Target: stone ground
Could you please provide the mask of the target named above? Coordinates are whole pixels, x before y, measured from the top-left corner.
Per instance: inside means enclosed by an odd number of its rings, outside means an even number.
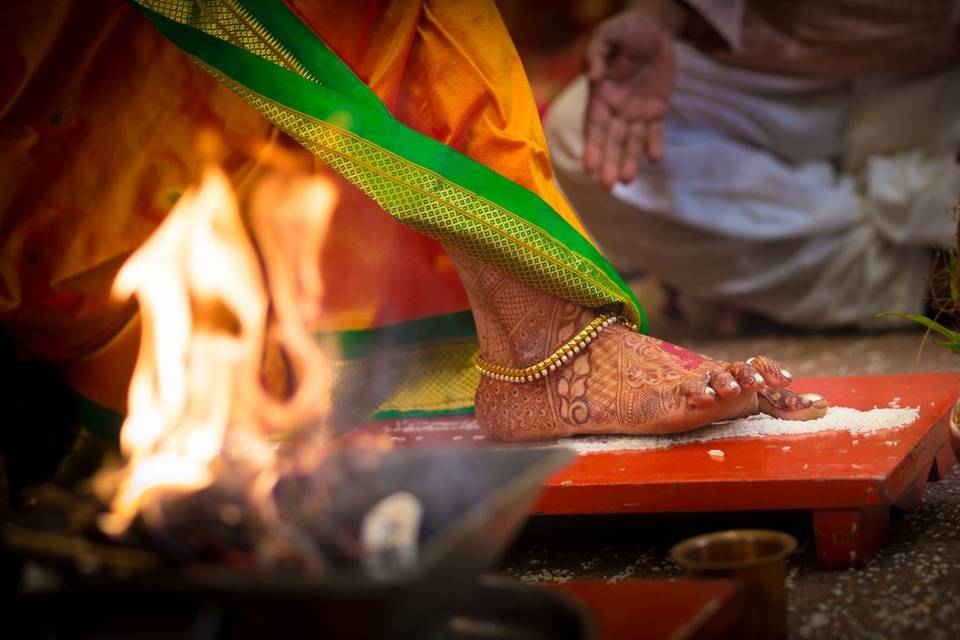
[[[791,638],[892,638],[960,638],[960,466],[955,466],[943,481],[930,483],[922,505],[912,514],[896,514],[889,544],[865,568],[826,572],[817,570],[809,518],[797,513],[662,516],[540,517],[531,520],[501,565],[502,572],[526,582],[563,581],[573,579],[621,580],[631,578],[673,578],[681,572],[667,555],[672,544],[688,536],[719,529],[757,526],[788,531],[800,540],[799,551],[788,560],[789,629]],[[923,334],[911,331],[878,334],[760,335],[732,339],[692,338],[690,328],[673,324],[672,332],[656,334],[720,359],[733,359],[763,353],[779,359],[797,376],[846,375],[958,370],[960,357],[929,343],[918,353]]]

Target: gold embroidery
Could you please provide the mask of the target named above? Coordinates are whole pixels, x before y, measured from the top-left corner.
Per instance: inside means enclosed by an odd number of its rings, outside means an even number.
[[[242,7],[232,0],[136,0],[139,4],[176,22],[193,27],[207,34],[230,43],[286,68],[309,80],[321,84],[318,79],[306,69],[292,53],[288,50]]]
[[[609,305],[612,299],[623,303],[623,296],[602,282],[609,278],[593,264],[565,247],[534,225],[449,181],[366,140],[327,123],[279,104],[250,90],[195,58],[197,63],[294,138],[302,145],[359,188],[399,221],[436,239],[450,248],[502,269],[529,285],[585,306],[597,308]],[[628,304],[623,312],[633,313]]]
[[[424,168],[343,129],[277,103],[253,91],[194,57],[197,63],[373,199],[401,222],[436,239],[451,248],[510,273],[530,286],[589,307],[607,307],[616,300],[620,307],[616,311],[628,314],[627,323],[632,328],[639,319],[633,307],[605,273],[590,261],[568,249],[545,232],[514,214]],[[252,17],[230,0],[139,0],[145,5],[179,22],[190,25],[218,38],[230,41],[259,56],[283,66],[295,66],[300,74],[309,78],[302,66]],[[197,9],[196,2],[202,2],[204,10]]]

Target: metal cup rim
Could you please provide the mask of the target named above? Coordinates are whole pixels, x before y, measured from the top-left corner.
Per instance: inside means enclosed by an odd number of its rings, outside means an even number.
[[[670,551],[671,558],[682,567],[688,570],[738,570],[761,566],[782,560],[795,551],[798,542],[792,535],[779,531],[763,529],[738,529],[721,531],[698,535],[684,540],[674,545]],[[713,542],[733,539],[770,539],[780,541],[781,549],[774,553],[758,558],[747,560],[717,561],[702,561],[689,559],[685,556],[691,549],[702,548]]]

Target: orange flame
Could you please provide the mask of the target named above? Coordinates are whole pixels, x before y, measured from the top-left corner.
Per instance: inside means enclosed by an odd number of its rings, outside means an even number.
[[[213,484],[225,465],[239,465],[255,470],[250,492],[268,493],[276,474],[276,453],[266,437],[270,432],[320,424],[329,404],[330,363],[311,337],[308,327],[316,318],[322,294],[318,255],[336,199],[334,188],[326,181],[278,175],[265,179],[252,201],[251,220],[256,246],[249,236],[227,178],[220,170],[209,168],[198,188],[185,194],[158,229],[121,269],[113,286],[113,295],[138,298],[142,319],[141,347],[128,393],[128,416],[121,430],[121,446],[126,459],[109,511],[100,523],[108,533],[120,533],[160,495],[198,491]],[[269,393],[263,384],[265,353],[273,348],[294,372],[295,388],[284,394]]]

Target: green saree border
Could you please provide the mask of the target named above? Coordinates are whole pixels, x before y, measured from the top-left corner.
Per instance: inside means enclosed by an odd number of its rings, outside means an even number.
[[[569,271],[581,278],[588,279],[590,271],[601,279],[591,281],[596,289],[584,294],[592,307],[617,302],[642,331],[647,331],[647,319],[632,292],[594,246],[536,194],[435,140],[416,132],[383,113],[342,95],[234,45],[143,7],[138,7],[165,35],[184,50],[254,93],[276,105],[349,133],[436,175],[438,181],[451,176],[455,185],[539,231],[547,243],[552,242],[566,250],[566,259],[549,258],[556,269]],[[334,74],[340,84],[348,71],[355,83],[364,86],[340,60],[281,3],[272,3],[269,11],[260,3],[235,3],[246,7],[256,4],[260,14],[277,13],[268,22],[281,31],[299,30],[299,35],[286,33],[287,39],[306,41],[318,51],[325,50],[324,64],[334,60],[342,73]],[[516,243],[515,237],[499,230],[501,235]],[[605,301],[596,298],[597,292],[604,292]]]
[[[476,413],[472,405],[467,407],[438,411],[420,411],[416,410],[406,411],[400,411],[392,410],[375,412],[372,416],[372,420],[392,420],[439,417],[461,415],[470,415]]]
[[[77,424],[104,439],[115,442],[119,441],[120,433],[125,416],[90,399],[73,389],[68,387],[72,395],[73,414]],[[434,411],[416,410],[405,411],[391,410],[377,411],[371,414],[371,420],[386,420],[439,417],[457,415],[469,415],[475,412],[472,404],[461,408]]]
[[[233,0],[229,2],[237,7],[239,12],[253,18],[265,27],[267,34],[261,34],[268,38],[277,38],[271,34],[277,34],[282,41],[282,47],[291,54],[310,74],[324,85],[387,117],[392,117],[386,107],[375,93],[353,73],[352,69],[321,41],[315,33],[283,2],[274,3],[261,1],[246,2],[242,0]]]
[[[439,343],[476,338],[475,324],[470,310],[437,315],[361,330],[317,332],[313,336],[321,343],[335,341],[341,360],[357,360],[374,356],[381,352],[401,347],[416,346],[428,347]],[[97,435],[110,440],[118,440],[125,415],[91,400],[66,384],[71,394],[72,414],[77,423]],[[370,417],[376,420],[415,417],[429,417],[473,413],[473,405],[466,405],[460,408],[431,411],[427,410],[398,411],[394,410],[376,411]]]
[[[459,339],[476,338],[476,329],[470,310],[431,316],[369,329],[340,331],[336,332],[318,332],[313,335],[322,342],[335,341],[339,349],[339,357],[348,360],[365,358],[385,349]]]

